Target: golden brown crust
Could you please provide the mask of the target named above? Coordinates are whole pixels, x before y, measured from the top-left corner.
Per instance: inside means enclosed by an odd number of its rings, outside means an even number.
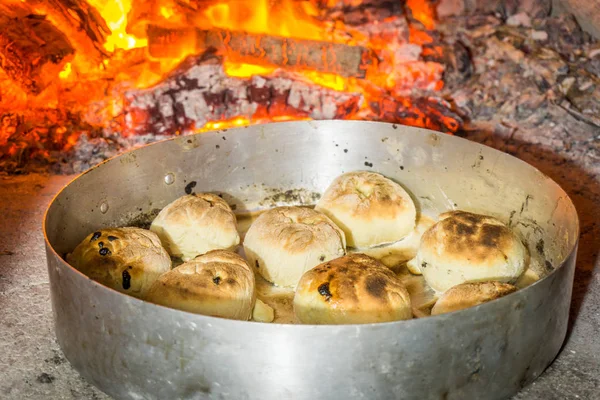
[[[92,279],[121,292],[137,297],[143,297],[154,281],[163,273],[171,269],[171,261],[169,255],[162,246],[158,236],[152,232],[143,229],[131,227],[102,229],[88,235],[67,257],[68,263]]]
[[[422,245],[433,247],[443,248],[445,257],[459,260],[468,259],[473,263],[483,264],[489,261],[505,258],[511,252],[514,245],[514,233],[507,227],[495,218],[463,211],[452,211],[440,215],[441,220],[423,234]]]
[[[354,217],[369,220],[375,218],[393,219],[410,207],[415,207],[401,193],[405,191],[396,183],[380,174],[366,171],[357,171],[344,174],[335,179],[321,199],[320,204],[332,203]]]
[[[391,321],[411,318],[410,298],[407,290],[394,273],[376,260],[363,254],[354,253],[319,265],[303,275],[297,287],[294,299],[294,308],[296,315],[301,322],[318,324],[325,323],[337,324],[346,323],[365,323]]]
[[[352,247],[363,248],[394,242],[403,239],[414,229],[416,222],[416,208],[409,194],[397,183],[377,173],[362,171],[356,171],[343,174],[335,179],[327,189],[316,206],[316,210],[324,213],[329,217],[345,232],[348,245]]]
[[[205,315],[234,319],[248,320],[251,315],[255,299],[255,287],[254,274],[243,258],[233,252],[222,250],[215,250],[185,263],[162,275],[149,290],[146,300],[158,304],[182,310]]]
[[[436,315],[461,310],[500,298],[516,291],[518,288],[510,284],[498,282],[487,282],[465,283],[455,286],[446,291],[438,300],[432,309],[431,314]]]
[[[467,282],[497,281],[511,283],[516,281],[526,269],[529,263],[529,253],[520,238],[509,228],[495,218],[463,211],[453,211],[442,214],[439,221],[424,233],[415,259],[410,261],[410,269],[419,269],[429,286],[437,292],[443,292],[454,286]]]

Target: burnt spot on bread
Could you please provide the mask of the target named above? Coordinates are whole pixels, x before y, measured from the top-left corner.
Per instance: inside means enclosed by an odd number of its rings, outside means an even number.
[[[473,235],[475,234],[475,230],[473,226],[460,222],[456,221],[453,226],[455,231],[458,235]]]
[[[112,254],[110,250],[108,248],[104,247],[99,250],[99,254],[103,256],[111,255]]]
[[[258,260],[255,260],[255,264],[256,268],[260,268],[260,265]]]
[[[122,286],[124,290],[128,290],[131,286],[131,276],[128,271],[127,269],[122,272]],[[131,267],[128,268],[131,269]]]
[[[108,238],[109,242],[111,242],[118,239],[118,237],[110,235],[106,238]]]
[[[222,279],[218,276],[215,276],[213,279],[213,283],[218,286],[220,284],[221,280]]]
[[[461,221],[475,225],[480,224],[483,220],[483,216],[467,212],[461,211],[453,213],[455,214],[453,215],[458,219],[463,220]]]
[[[365,283],[365,287],[367,292],[374,297],[379,298],[384,298],[386,293],[386,287],[387,283],[384,277],[380,276],[375,276],[371,275],[366,277]]]
[[[427,269],[427,264],[428,266],[427,262],[422,262],[421,267],[425,269],[426,267]]]
[[[321,255],[319,258],[319,259],[322,263],[324,261],[326,256],[325,255]]]
[[[90,240],[90,242],[97,240],[101,237],[102,233],[100,232],[95,232],[92,236]]]
[[[503,234],[504,234],[504,230],[502,226],[494,225],[484,225],[481,229],[481,243],[485,246],[490,248],[494,248],[498,247],[500,241]]]
[[[99,244],[98,245],[101,250],[104,246],[104,243],[101,241],[97,243]]]
[[[194,188],[197,184],[197,182],[195,181],[191,181],[190,183],[185,186],[185,193],[189,195],[192,194]]]
[[[318,290],[319,294],[325,298],[325,301],[329,301],[332,297],[329,286],[329,282],[328,282],[321,284],[318,288]]]

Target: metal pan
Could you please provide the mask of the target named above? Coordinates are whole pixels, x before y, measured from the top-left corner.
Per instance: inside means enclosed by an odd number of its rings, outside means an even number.
[[[566,334],[579,227],[576,210],[565,192],[552,180],[524,162],[490,148],[458,138],[414,128],[372,122],[322,121],[269,124],[178,138],[145,147],[110,160],[79,176],[58,194],[47,211],[44,226],[56,334],[67,359],[88,381],[118,399],[429,399],[504,399],[535,379],[557,355]],[[88,233],[103,227],[128,224],[133,217],[154,212],[189,190],[225,192],[238,212],[289,202],[310,203],[339,173],[363,169],[375,170],[402,183],[411,192],[420,209],[436,212],[457,208],[495,215],[507,221],[527,241],[531,253],[543,258],[547,276],[531,286],[503,298],[460,312],[409,321],[366,325],[316,326],[269,324],[228,320],[187,313],[147,303],[101,286],[67,265],[60,256],[73,249]]]

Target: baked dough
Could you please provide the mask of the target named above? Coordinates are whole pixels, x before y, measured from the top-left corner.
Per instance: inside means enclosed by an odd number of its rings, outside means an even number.
[[[214,250],[182,264],[161,276],[152,286],[148,292],[145,300],[161,305],[194,313],[232,319],[247,320],[251,317],[256,297],[254,273],[243,258],[234,252],[223,250]]]
[[[344,232],[331,221],[327,216],[312,209],[304,207],[279,207],[267,211],[261,214],[250,227],[244,239],[244,246],[245,254],[250,264],[268,281],[283,287],[295,287],[303,273],[319,264],[341,256],[345,254],[345,241]]]
[[[440,215],[440,220],[423,234],[416,257],[409,262],[410,270],[419,270],[430,287],[439,292],[443,292],[456,285],[467,282],[494,281],[513,283],[523,274],[529,262],[529,254],[525,246],[512,230],[495,218],[463,211],[451,211]]]
[[[135,297],[143,297],[148,289],[160,275],[170,270],[171,266],[171,260],[156,234],[147,230],[132,227],[101,229],[87,236],[67,257],[67,262],[72,266],[94,280],[106,286]]]
[[[261,300],[257,298],[253,311],[252,316],[252,320],[259,322],[265,322],[269,323],[273,321],[275,316],[273,308]]]
[[[378,261],[363,254],[354,253],[319,265],[303,275],[296,289],[294,299],[294,313],[300,322],[306,324],[359,324],[412,319],[411,303],[408,291],[397,276],[393,272]]]
[[[158,235],[167,251],[174,257],[179,257],[184,261],[188,261],[197,256],[216,249],[224,249],[233,250],[240,242],[235,215],[229,206],[223,199],[216,195],[208,193],[198,193],[183,196],[174,201],[161,210],[152,223],[150,229]]]
[[[315,208],[329,216],[345,233],[348,246],[362,248],[394,242],[404,238],[416,227],[416,208],[409,194],[397,183],[379,174],[371,172],[359,171],[344,174],[336,178],[325,192]]]
[[[436,315],[455,311],[471,307],[500,298],[516,291],[518,288],[510,284],[493,281],[493,282],[464,283],[453,287],[449,289],[440,297],[431,310],[431,315]]]

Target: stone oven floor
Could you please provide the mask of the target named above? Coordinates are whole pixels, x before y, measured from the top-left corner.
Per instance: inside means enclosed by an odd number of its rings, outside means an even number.
[[[70,365],[63,355],[56,341],[54,332],[41,224],[45,209],[53,197],[73,176],[65,176],[32,174],[19,176],[0,176],[0,399],[107,399],[108,397],[85,381]],[[557,181],[570,194],[578,209],[582,227],[568,337],[560,355],[538,380],[517,395],[515,399],[600,399],[600,268],[600,260],[598,256],[600,232],[600,131],[578,121],[566,112],[556,116],[567,129],[518,129],[509,136],[501,134],[492,126],[473,129],[467,133],[467,138],[492,146],[516,156],[532,164]]]

